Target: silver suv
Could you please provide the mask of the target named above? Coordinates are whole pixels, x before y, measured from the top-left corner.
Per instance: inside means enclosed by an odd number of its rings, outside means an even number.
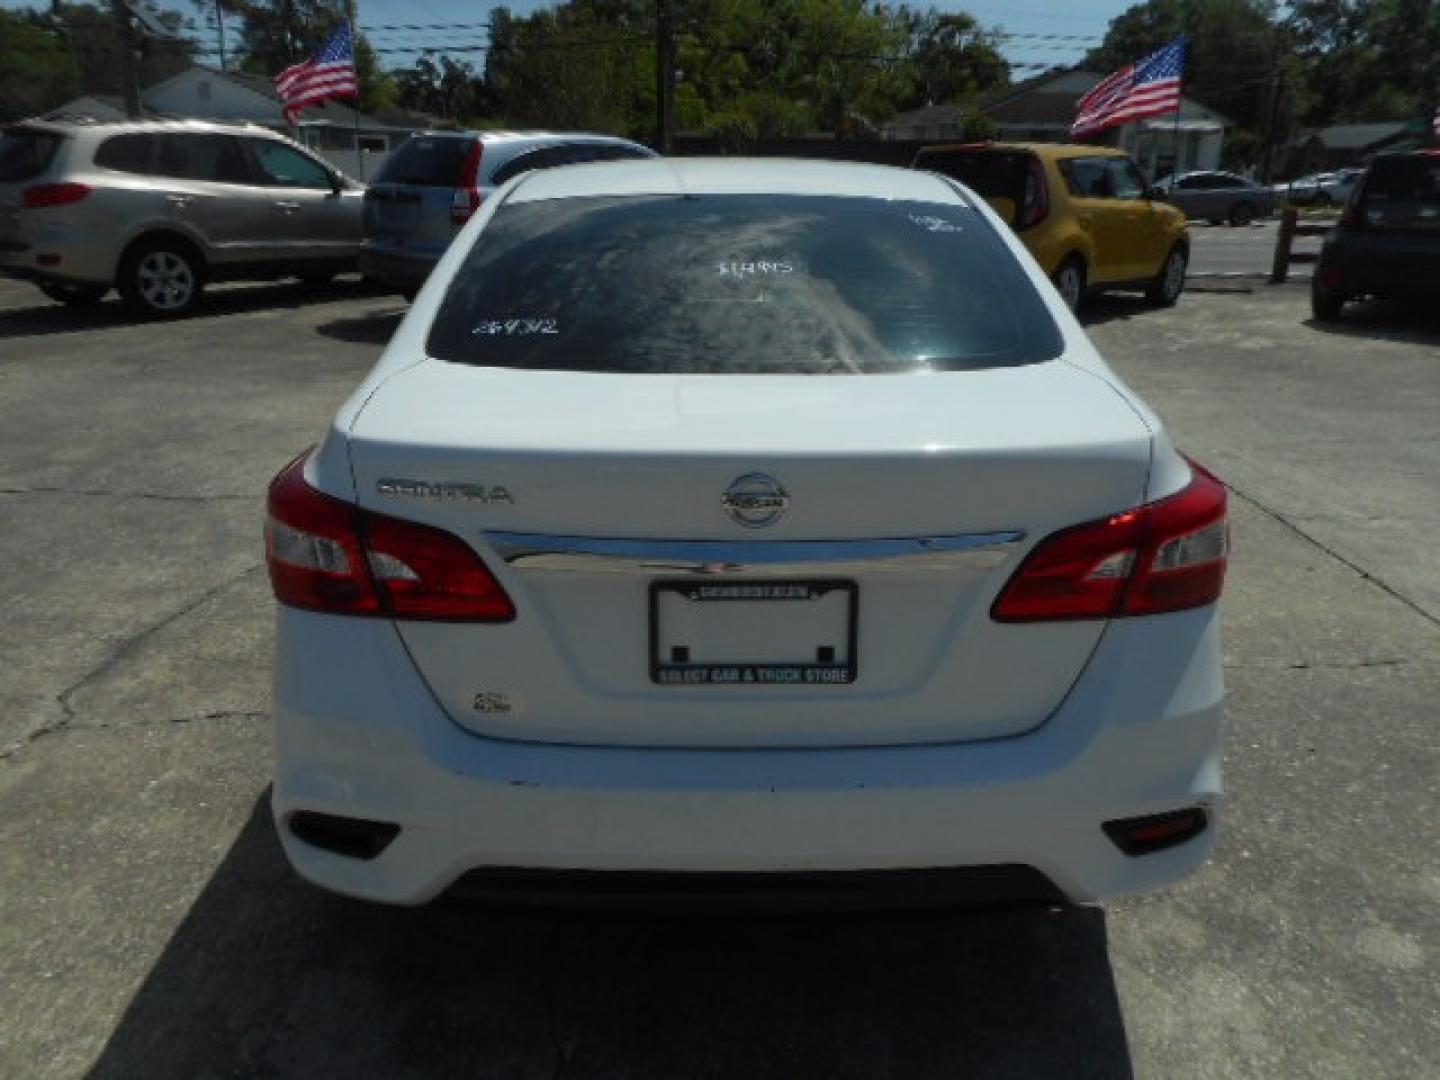
[[[514,176],[527,171],[588,162],[655,157],[655,153],[643,145],[619,138],[585,133],[430,131],[414,134],[388,160],[365,194],[363,273],[412,298],[455,236],[487,196]]]
[[[193,309],[207,280],[295,276],[317,284],[356,266],[361,238],[361,187],[293,142],[261,127],[195,121],[100,123],[29,121],[0,130],[0,274],[34,280],[49,297],[68,304],[95,303],[113,287],[141,314],[171,316]]]

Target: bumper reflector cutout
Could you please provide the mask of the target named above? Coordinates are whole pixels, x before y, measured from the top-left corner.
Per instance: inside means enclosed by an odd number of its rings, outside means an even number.
[[[290,832],[298,839],[312,846],[348,857],[363,860],[375,859],[400,833],[400,826],[390,823],[348,818],[308,811],[300,811],[291,815],[287,823]]]
[[[1104,831],[1122,852],[1133,857],[1152,853],[1184,843],[1203,833],[1210,823],[1206,809],[1194,807],[1162,814],[1110,821],[1103,824]]]

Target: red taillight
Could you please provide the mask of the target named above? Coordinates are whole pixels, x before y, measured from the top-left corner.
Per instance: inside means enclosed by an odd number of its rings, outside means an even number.
[[[1020,230],[1034,226],[1042,221],[1049,215],[1049,194],[1043,166],[1038,158],[1030,157],[1027,163],[1022,202],[1017,218],[1015,229]]]
[[[54,207],[72,204],[81,201],[89,195],[93,189],[90,185],[75,182],[37,184],[26,188],[22,192],[22,207],[29,209],[36,209]]]
[[[483,142],[477,138],[472,144],[466,160],[463,166],[459,185],[453,193],[451,213],[452,223],[462,224],[470,218],[482,202],[483,195],[479,188],[480,165],[483,153]]]
[[[503,623],[516,617],[512,601],[475,552],[458,537],[443,530],[366,511],[313,489],[304,479],[305,454],[282,471],[270,485],[266,531],[267,561],[275,597],[288,606],[332,613],[391,616],[395,618]]]
[[[1040,543],[1017,570],[991,609],[996,621],[1012,622],[1108,618],[1163,613],[1202,606],[1217,600],[1222,590],[1228,554],[1227,492],[1222,482],[1194,462],[1191,482],[1177,494],[1110,517],[1057,532]]]

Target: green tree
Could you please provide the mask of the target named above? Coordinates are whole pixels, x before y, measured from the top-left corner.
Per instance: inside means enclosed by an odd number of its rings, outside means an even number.
[[[312,55],[347,17],[341,0],[219,0],[224,11],[241,19],[240,66],[243,71],[273,77],[286,67]],[[362,32],[356,32],[355,61],[360,91],[359,106],[364,112],[396,104],[397,90],[394,78],[381,68],[377,54]],[[214,6],[207,0],[195,0],[198,7],[208,10]]]
[[[65,102],[78,92],[80,84],[78,69],[67,43],[47,21],[33,12],[0,10],[0,121],[10,121],[45,112]]]

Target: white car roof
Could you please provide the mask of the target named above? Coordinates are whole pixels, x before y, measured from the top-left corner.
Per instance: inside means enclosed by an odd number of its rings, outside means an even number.
[[[525,174],[508,199],[512,202],[528,202],[590,196],[716,194],[782,194],[875,197],[943,203],[965,203],[953,186],[933,174],[911,169],[868,164],[794,159],[700,158],[658,158],[548,169]]]

